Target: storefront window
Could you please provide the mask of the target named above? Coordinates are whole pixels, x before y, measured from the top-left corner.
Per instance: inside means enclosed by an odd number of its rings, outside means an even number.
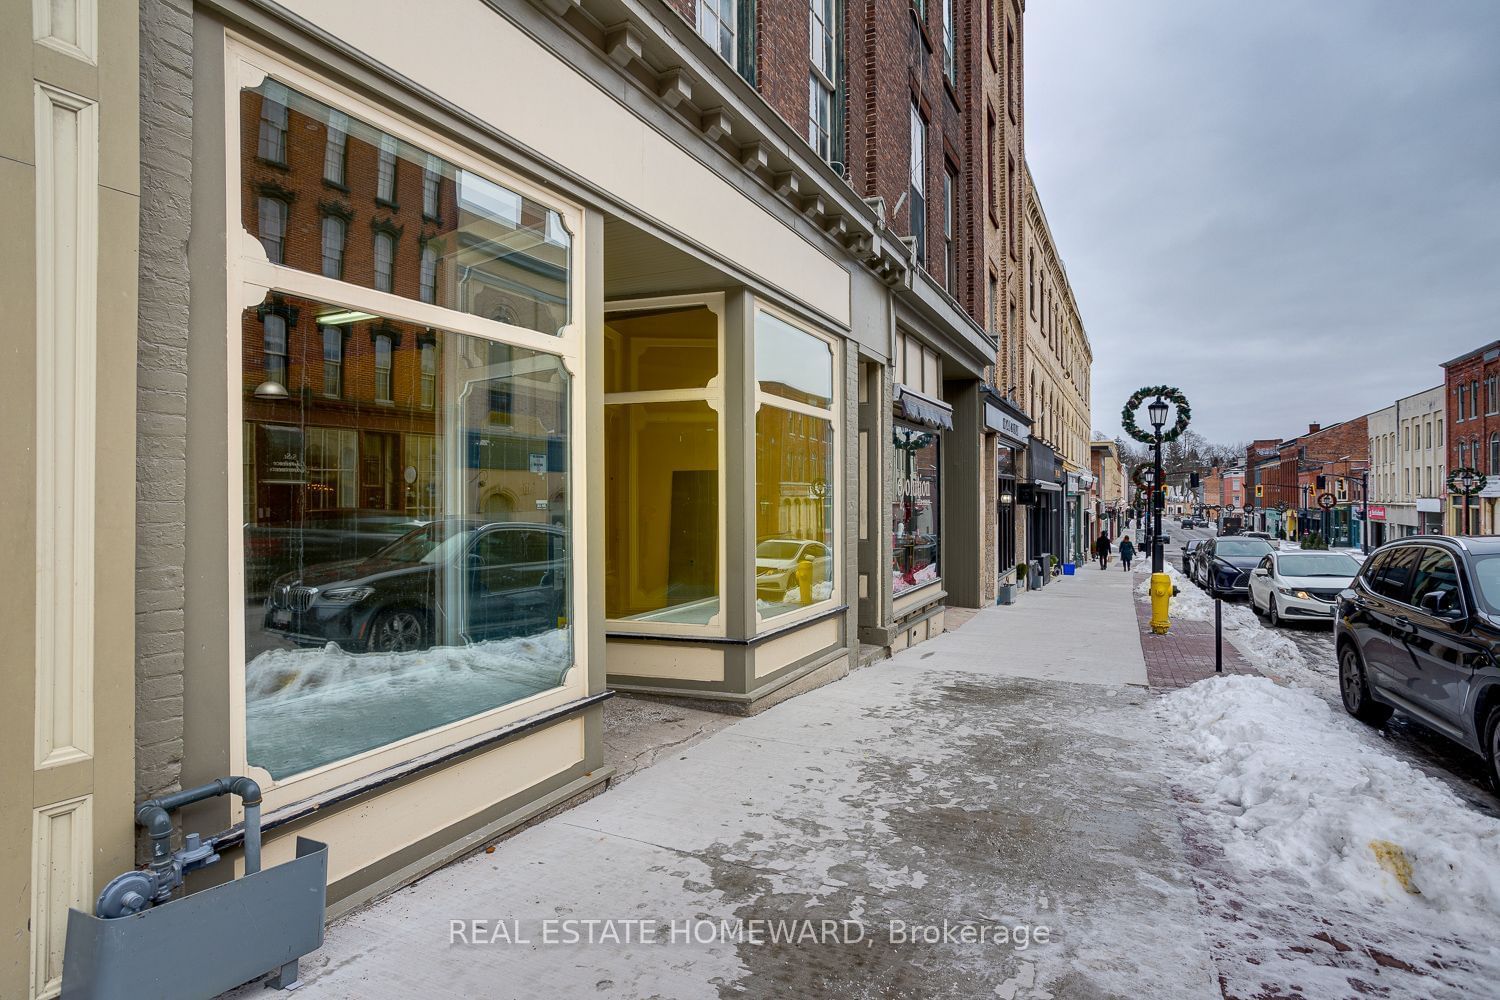
[[[758,385],[756,420],[756,586],[758,615],[767,620],[834,597],[837,553],[835,500],[836,456],[833,404],[834,366],[831,344],[765,311],[757,311],[755,329],[756,374]]]
[[[277,292],[244,315],[241,359],[245,440],[246,735],[248,761],[281,780],[558,687],[573,661],[569,559],[569,378],[559,358]],[[284,325],[284,357],[271,356],[263,323],[273,316]],[[503,428],[493,425],[489,405],[503,386],[512,419]],[[342,395],[330,395],[330,363],[342,370]],[[270,375],[278,375],[285,393],[265,390]]]
[[[720,608],[720,460],[719,317],[705,303],[621,310],[607,318],[605,331],[606,619],[641,624],[704,626],[715,622]]]
[[[571,322],[571,237],[558,211],[377,129],[269,78],[261,87],[241,91],[244,226],[261,240],[272,262],[316,274],[325,273],[323,218],[331,214],[351,222],[343,228],[351,235],[337,262],[345,281],[551,335]],[[425,247],[439,255],[427,261]],[[281,157],[259,155],[264,149]]]
[[[940,579],[940,437],[938,431],[918,428],[897,422],[893,426],[893,516],[892,592],[895,596]]]

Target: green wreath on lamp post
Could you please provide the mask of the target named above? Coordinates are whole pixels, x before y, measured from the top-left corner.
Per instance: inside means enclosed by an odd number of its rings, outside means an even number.
[[[1154,432],[1142,430],[1136,422],[1136,413],[1145,400],[1159,398],[1171,403],[1176,408],[1177,420],[1171,428],[1163,430],[1160,440],[1164,443],[1177,440],[1189,425],[1191,414],[1188,400],[1178,389],[1167,386],[1157,386],[1138,389],[1127,401],[1122,411],[1121,420],[1124,429],[1134,440],[1146,444],[1155,444],[1157,440]]]
[[[1480,494],[1485,488],[1487,484],[1487,477],[1476,468],[1468,467],[1461,467],[1451,470],[1447,477],[1447,484],[1451,494],[1467,497],[1474,497]],[[1466,478],[1468,482],[1468,487],[1463,485]]]
[[[1153,466],[1142,464],[1136,465],[1131,474],[1131,481],[1141,492],[1146,493],[1151,492],[1151,484],[1146,480],[1154,474]]]

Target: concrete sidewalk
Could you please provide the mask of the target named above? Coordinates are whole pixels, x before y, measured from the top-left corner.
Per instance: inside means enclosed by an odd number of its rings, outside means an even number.
[[[1127,574],[1094,569],[1059,581],[1013,607],[984,609],[962,628],[729,727],[640,772],[617,788],[331,925],[325,947],[304,963],[305,997],[953,997],[1050,998],[1219,996],[1149,703]],[[577,934],[578,943],[548,943],[549,929],[561,938]]]

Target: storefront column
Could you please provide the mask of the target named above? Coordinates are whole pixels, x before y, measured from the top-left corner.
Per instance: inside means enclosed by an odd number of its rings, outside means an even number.
[[[981,574],[983,565],[983,516],[980,500],[985,491],[980,478],[983,464],[980,460],[983,415],[979,382],[945,382],[944,397],[953,407],[953,429],[947,432],[942,457],[946,524],[942,531],[943,578],[949,605],[972,608],[983,607]]]

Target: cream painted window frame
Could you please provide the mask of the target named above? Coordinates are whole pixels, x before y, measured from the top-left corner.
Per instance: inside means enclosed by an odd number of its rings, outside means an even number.
[[[589,662],[603,651],[592,649],[586,614],[595,599],[588,586],[589,543],[582,489],[588,481],[588,413],[583,354],[585,334],[585,263],[588,259],[582,207],[530,183],[498,163],[476,155],[429,130],[391,113],[324,77],[315,76],[245,38],[226,31],[224,100],[226,264],[226,377],[228,453],[228,498],[225,524],[228,607],[244,607],[243,492],[244,488],[241,332],[242,311],[260,304],[274,290],[392,319],[518,347],[557,358],[569,377],[570,574],[573,599],[573,662],[557,687],[280,780],[247,761],[245,683],[245,616],[228,616],[228,759],[231,772],[251,775],[261,784],[268,812],[341,786],[423,755],[459,744],[587,696]],[[260,242],[244,227],[241,215],[240,91],[259,86],[268,75],[337,110],[362,118],[369,125],[558,211],[570,235],[570,308],[566,323],[555,336],[268,262]],[[230,807],[235,820],[242,818],[242,808],[236,799]]]
[[[840,510],[845,464],[844,422],[842,416],[844,400],[842,339],[824,331],[800,316],[757,299],[752,306],[749,338],[753,347],[748,362],[754,386],[753,402],[745,424],[745,439],[749,449],[752,489],[759,481],[756,422],[761,406],[769,406],[830,421],[834,452],[834,469],[830,487],[835,493],[833,507],[836,514]],[[756,364],[758,318],[763,312],[823,342],[829,347],[832,378],[832,404],[826,409],[761,391]],[[829,598],[771,618],[761,616],[756,591],[755,562],[752,554],[747,570],[754,617],[755,634],[780,631],[822,614],[843,602],[843,565],[846,555],[845,517],[835,516],[832,546],[833,584]]]
[[[717,364],[715,374],[703,388],[652,390],[609,393],[603,395],[603,406],[666,402],[705,402],[716,415],[718,423],[718,538],[717,542],[719,611],[704,624],[644,621],[633,619],[605,618],[605,631],[651,635],[705,637],[722,637],[726,635],[726,608],[728,587],[727,516],[728,492],[726,482],[729,422],[725,404],[726,326],[725,319],[726,295],[721,293],[669,296],[606,302],[604,308],[605,324],[612,315],[678,307],[704,306],[715,316]]]

